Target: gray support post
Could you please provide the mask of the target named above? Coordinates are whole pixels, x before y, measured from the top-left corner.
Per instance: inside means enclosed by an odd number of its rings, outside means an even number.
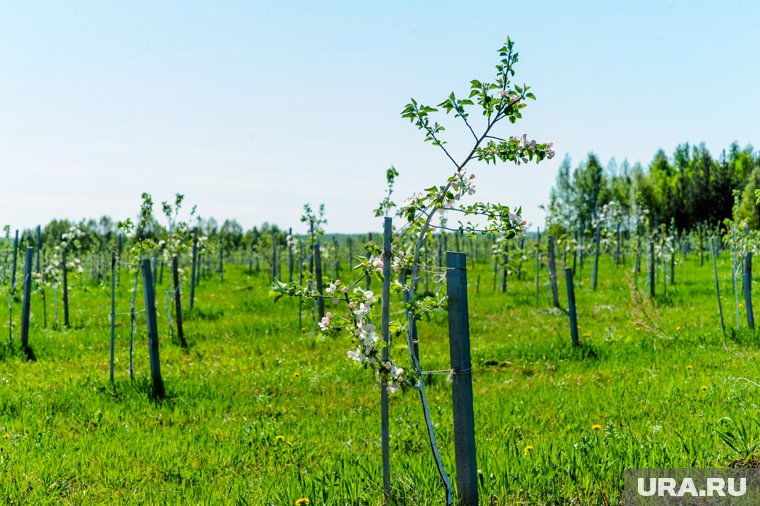
[[[187,348],[187,343],[184,336],[183,326],[181,285],[180,283],[178,262],[179,262],[178,256],[174,255],[172,258],[172,270],[174,290],[175,308],[175,317],[177,329],[177,334],[182,348]]]
[[[144,299],[146,311],[146,321],[148,336],[149,355],[152,383],[152,392],[154,397],[162,400],[165,396],[165,391],[160,369],[159,349],[155,301],[155,292],[150,259],[144,259],[142,262],[142,269],[144,292]]]
[[[649,278],[649,290],[650,298],[653,299],[655,298],[655,270],[654,247],[654,243],[650,238],[649,243],[649,270],[648,274]]]
[[[272,243],[271,266],[271,283],[274,283],[278,273],[277,272],[277,234],[273,231],[272,238]]]
[[[593,291],[597,290],[598,280],[599,257],[600,255],[600,231],[601,225],[598,223],[595,231],[594,242],[595,251],[594,256],[594,265],[591,282]]]
[[[111,252],[111,296],[110,319],[110,380],[112,384],[114,383],[115,339],[115,306],[116,266],[116,256],[115,252]]]
[[[717,297],[720,320],[722,332],[725,339],[725,323],[722,308],[722,304],[720,296],[719,281],[716,260],[716,254],[714,242],[714,238],[710,238],[710,248],[713,267],[715,285]]]
[[[13,248],[13,257],[11,275],[11,295],[15,291],[15,287],[17,266],[17,262],[19,242],[19,234],[17,229],[15,232],[15,236]]]
[[[67,253],[65,247],[62,251],[62,279],[63,299],[64,311],[64,325],[67,329],[70,326],[69,317],[68,284],[67,265]]]
[[[33,247],[26,247],[25,268],[23,283],[22,315],[21,336],[21,346],[23,350],[28,350],[28,344],[30,317],[32,281]]]
[[[570,324],[571,337],[573,346],[578,346],[579,342],[577,322],[577,317],[575,299],[572,269],[567,268],[565,271],[566,285],[568,300],[568,309]]]
[[[540,256],[541,237],[540,228],[537,229],[537,233],[536,256],[535,254],[536,262],[535,290],[536,302],[536,307],[540,306],[539,297],[540,275],[541,254]]]
[[[117,277],[117,283],[120,287],[120,273],[122,253],[123,245],[123,240],[122,235],[120,232],[117,237],[118,237],[117,246],[118,250],[116,275]]]
[[[390,290],[392,255],[391,250],[392,221],[391,217],[384,217],[384,236],[382,257],[383,261],[383,275],[381,315],[382,339],[385,344],[381,353],[382,363],[379,367],[384,367],[389,359],[390,335]],[[382,380],[381,385],[381,438],[383,481],[384,504],[389,504],[391,497],[390,466],[389,427],[389,404],[387,382]]]
[[[548,239],[548,267],[553,306],[559,309],[560,305],[558,291],[555,252],[555,240],[553,236],[549,234]]]
[[[292,239],[288,246],[288,262],[289,278],[289,282],[293,283],[294,263],[294,253],[292,243]],[[292,228],[289,228],[288,235],[289,238],[292,238]]]
[[[224,249],[220,238],[219,248],[220,246],[219,253],[219,268],[220,282],[224,282]]]
[[[320,251],[320,241],[317,239],[314,246],[314,262],[315,268],[316,288],[319,294],[317,303],[318,313],[318,319],[321,320],[325,314],[323,282],[322,273],[322,265]]]
[[[750,250],[745,257],[745,266],[743,276],[743,285],[748,327],[754,330],[754,316],[753,312],[751,288],[752,268],[752,253]]]
[[[448,314],[454,424],[454,433],[457,491],[459,503],[468,506],[478,506],[478,477],[476,459],[472,381],[469,330],[466,269],[466,255],[462,253],[446,252],[446,273],[448,297]]]
[[[41,231],[41,227],[39,224],[36,229],[36,243],[37,247],[36,252],[36,267],[35,272],[39,275],[41,272],[41,256],[42,246]]]
[[[13,251],[13,255],[11,275],[9,294],[9,341],[12,346],[13,340],[13,301],[14,303],[15,290],[18,248],[18,230],[16,230]]]
[[[303,286],[304,276],[304,257],[303,244],[299,241],[299,286]],[[299,295],[299,301],[298,305],[299,309],[299,327],[298,325],[299,331],[303,329],[302,317],[303,309],[303,297]]]
[[[192,261],[191,270],[190,295],[189,304],[189,310],[192,311],[194,304],[194,300],[196,280],[196,274],[198,267],[198,228],[194,226],[193,231]]]
[[[369,290],[371,286],[371,275],[367,275],[365,279],[366,279],[366,290]],[[371,243],[373,242],[373,236],[372,232],[368,232],[368,242]]]

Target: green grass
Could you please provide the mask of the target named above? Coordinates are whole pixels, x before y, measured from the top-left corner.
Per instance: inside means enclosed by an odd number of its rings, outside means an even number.
[[[296,300],[271,301],[266,273],[252,277],[241,267],[228,265],[223,285],[214,278],[203,279],[196,295],[196,310],[185,317],[188,351],[171,342],[165,318],[164,283],[158,303],[161,362],[168,399],[151,400],[144,315],[140,314],[136,347],[136,378],[127,377],[129,316],[118,315],[116,385],[108,382],[109,302],[107,288],[72,281],[72,329],[52,329],[52,306],[48,290],[48,329],[42,329],[41,298],[35,294],[30,342],[37,360],[28,362],[20,351],[3,348],[0,369],[0,502],[7,504],[291,504],[305,496],[314,504],[381,504],[382,489],[380,450],[379,387],[369,372],[357,368],[346,358],[347,339],[321,339],[311,331],[299,331]],[[510,279],[508,294],[494,293],[492,267],[485,259],[469,276],[471,332],[480,495],[483,504],[617,504],[625,467],[725,467],[760,440],[757,418],[760,389],[741,379],[760,379],[760,338],[746,329],[721,337],[711,267],[691,257],[677,267],[676,280],[643,327],[633,324],[639,311],[654,308],[632,301],[627,268],[616,268],[608,257],[602,258],[599,290],[589,290],[590,261],[576,286],[582,347],[572,349],[566,315],[548,308],[548,291],[542,271],[540,307],[535,307],[535,264],[526,264],[526,280]],[[408,390],[391,398],[391,443],[393,492],[395,504],[442,504],[443,495],[429,450],[417,394]],[[445,375],[428,376],[427,388],[444,462],[453,478],[453,434],[450,386]],[[447,370],[448,350],[445,314],[419,327],[423,368],[430,370]],[[726,323],[735,327],[727,254],[719,261]],[[733,428],[726,416],[747,428],[728,445],[715,431]],[[116,312],[128,313],[128,278],[123,274]],[[311,328],[310,311],[303,320]]]

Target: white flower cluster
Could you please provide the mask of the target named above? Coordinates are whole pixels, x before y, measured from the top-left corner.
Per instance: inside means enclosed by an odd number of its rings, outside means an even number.
[[[366,362],[375,363],[374,357],[370,357],[379,342],[379,338],[374,325],[366,321],[366,319],[372,308],[372,304],[376,303],[376,298],[371,290],[363,290],[357,287],[353,292],[359,296],[358,302],[360,307],[356,308],[356,302],[349,303],[349,307],[356,318],[356,323],[354,332],[359,344],[357,348],[347,353],[350,358],[360,364]]]
[[[389,372],[389,376],[393,379],[387,383],[387,388],[389,393],[393,393],[398,390],[403,379],[404,370],[401,368],[394,365],[390,362],[386,362],[385,365],[386,368]]]
[[[198,239],[197,240],[197,247],[199,252],[207,251],[206,250],[209,243],[208,236],[204,235],[199,235]]]
[[[355,340],[356,347],[347,351],[347,357],[359,364],[377,366],[380,379],[386,386],[389,392],[396,392],[404,381],[404,369],[395,365],[390,361],[381,359],[380,354],[383,344],[377,328],[370,320],[370,315],[377,298],[371,290],[367,290],[357,287],[349,294],[349,289],[338,278],[325,287],[325,293],[333,297],[334,302],[339,302],[339,294],[343,294],[348,302],[348,307],[350,311],[346,317],[341,317],[329,311],[318,323],[319,329],[323,332],[327,333],[341,330],[345,330],[352,334]],[[400,259],[406,258],[407,254],[401,254]],[[377,265],[382,267],[382,262]]]
[[[622,217],[622,210],[617,202],[614,200],[603,205],[599,214],[596,219],[592,221],[592,226],[595,228],[601,224],[607,222],[615,224],[621,221]]]
[[[298,241],[294,235],[290,234],[289,234],[286,239],[286,243],[288,247],[288,248],[292,249],[296,247],[298,243]]]
[[[492,256],[497,257],[501,257],[504,253],[505,248],[505,244],[507,240],[505,236],[500,235],[495,238],[494,243],[491,248]]]
[[[446,207],[451,207],[465,195],[475,195],[475,188],[474,184],[475,174],[467,174],[465,170],[461,168],[455,175],[454,179],[451,183],[450,188],[454,191],[454,195],[453,199],[446,200],[442,203]]]
[[[67,268],[71,269],[75,269],[77,273],[82,274],[83,272],[83,266],[81,261],[80,258],[76,257],[70,261],[69,265],[67,265]]]
[[[456,191],[460,192],[461,195],[467,194],[468,195],[474,195],[475,191],[475,187],[473,181],[476,177],[474,173],[468,175],[464,169],[462,169],[457,172],[456,176],[456,180],[452,184],[452,188]]]
[[[409,198],[401,205],[400,210],[405,213],[406,211],[413,207],[417,207],[421,203],[423,198],[424,198],[424,194],[418,191]]]
[[[402,268],[404,264],[407,260],[407,256],[404,251],[400,251],[395,253],[392,261],[391,267],[394,273],[398,273]],[[382,274],[384,266],[384,262],[382,257],[371,256],[369,260],[369,264],[373,270],[381,274]]]
[[[359,364],[366,362],[375,363],[375,358],[370,356],[377,346],[380,340],[375,325],[368,323],[362,323],[356,326],[354,333],[359,344],[355,350],[350,350],[346,353],[350,359],[354,360]]]
[[[514,228],[518,228],[523,234],[527,232],[527,221],[517,214],[515,213],[509,213],[509,217],[513,224]]]
[[[318,325],[323,332],[329,330],[331,321],[333,316],[332,312],[327,312],[326,314],[321,320]]]
[[[75,239],[82,237],[85,233],[75,225],[70,227],[69,231],[61,235],[61,240],[64,242],[68,242]]]
[[[502,98],[508,98],[511,103],[515,104],[519,103],[522,99],[522,98],[519,94],[506,90],[499,90],[498,92],[498,96]]]
[[[534,152],[537,148],[537,144],[535,140],[527,140],[527,134],[524,134],[520,137],[510,137],[510,139],[518,144],[518,148],[523,151]],[[547,142],[545,151],[547,159],[552,159],[555,155],[555,151],[551,148],[553,148],[553,142]],[[525,156],[520,158],[523,163],[529,163],[529,158]]]
[[[357,287],[353,292],[360,297],[348,304],[356,319],[354,334],[358,344],[356,348],[347,352],[347,356],[359,364],[374,364],[378,361],[375,357],[380,341],[376,326],[367,320],[373,304],[378,301],[371,290],[363,290]],[[404,370],[388,361],[381,366],[386,368],[389,373],[389,378],[387,385],[389,392],[397,391],[403,379]],[[329,318],[327,323],[329,327]]]
[[[405,260],[406,260],[406,255],[403,250],[398,252],[396,256],[393,259],[392,268],[393,272],[398,273],[401,269]]]
[[[363,290],[360,288],[355,288],[353,292],[360,295],[359,306],[357,309],[356,302],[350,302],[349,307],[358,320],[358,324],[359,326],[372,310],[372,304],[376,303],[376,298],[371,290]]]
[[[325,290],[326,293],[333,296],[333,303],[337,303],[339,299],[337,297],[339,293],[347,294],[348,290],[348,287],[344,286],[340,289],[341,282],[338,278],[334,282],[330,283],[328,287]]]

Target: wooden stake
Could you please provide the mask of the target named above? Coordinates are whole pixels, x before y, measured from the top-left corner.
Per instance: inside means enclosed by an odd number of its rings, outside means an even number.
[[[454,424],[454,433],[457,491],[459,503],[466,506],[478,506],[478,479],[474,430],[474,417],[469,329],[466,269],[466,257],[464,253],[446,252],[446,274],[448,298],[448,315]]]
[[[150,259],[144,259],[142,262],[142,269],[144,292],[144,298],[146,313],[146,322],[148,334],[148,342],[153,396],[158,399],[163,399],[165,396],[165,391],[160,369],[159,346],[156,316],[155,293]]]

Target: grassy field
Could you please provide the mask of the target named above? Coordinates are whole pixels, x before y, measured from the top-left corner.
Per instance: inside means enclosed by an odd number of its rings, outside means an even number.
[[[322,339],[311,331],[310,312],[303,318],[310,330],[298,330],[298,304],[292,300],[272,301],[266,272],[256,277],[241,267],[228,265],[223,284],[216,277],[203,279],[196,294],[196,309],[186,314],[187,352],[171,341],[165,317],[164,283],[158,303],[162,369],[169,399],[151,401],[144,312],[138,322],[136,377],[131,382],[127,372],[129,332],[128,280],[123,272],[118,301],[116,384],[108,382],[109,300],[106,286],[79,285],[71,292],[72,329],[42,329],[40,297],[35,294],[30,342],[37,360],[3,346],[0,367],[0,500],[5,504],[293,504],[302,497],[317,505],[381,504],[381,491],[379,389],[371,374],[354,366],[345,355],[350,343],[342,339]],[[525,264],[526,280],[510,279],[508,294],[494,292],[492,266],[486,259],[468,274],[477,442],[482,504],[617,504],[625,467],[725,467],[736,459],[749,457],[760,436],[757,420],[760,389],[740,378],[760,379],[760,350],[757,336],[749,331],[731,332],[725,341],[720,331],[711,267],[692,256],[676,269],[676,282],[656,306],[632,300],[628,268],[616,268],[609,258],[602,258],[599,290],[590,291],[588,263],[576,287],[582,347],[571,348],[566,314],[549,308],[545,270],[542,274],[540,308],[535,304],[535,264]],[[417,395],[411,390],[391,398],[391,445],[394,498],[397,504],[442,504],[443,496],[427,444]],[[453,474],[453,434],[450,386],[445,375],[430,375],[427,389],[446,467]],[[447,370],[448,352],[445,314],[420,327],[421,360],[425,370]],[[728,254],[718,259],[727,325],[735,326]],[[716,431],[731,432],[728,445]],[[393,355],[403,358],[405,349],[394,348]]]

